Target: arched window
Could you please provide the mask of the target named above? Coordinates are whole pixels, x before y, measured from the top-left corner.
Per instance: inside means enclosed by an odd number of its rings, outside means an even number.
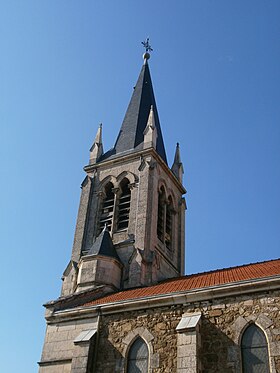
[[[125,178],[124,178],[120,184],[121,193],[120,194],[118,204],[118,208],[117,229],[120,230],[125,229],[128,227],[129,221],[130,203],[131,197],[131,191],[129,187],[129,180]]]
[[[113,185],[110,181],[105,187],[105,196],[102,205],[99,223],[99,232],[102,231],[106,223],[109,231],[111,231],[112,227],[113,216],[114,210],[114,200]]]
[[[173,205],[171,196],[169,196],[167,200],[166,196],[165,191],[163,187],[161,187],[158,196],[158,210],[157,231],[157,235],[159,239],[165,246],[168,250],[172,250],[173,232]]]
[[[162,186],[158,194],[158,211],[157,230],[157,235],[161,242],[164,242],[165,224],[165,200],[166,200],[164,188]]]
[[[149,354],[148,352],[148,348],[146,344],[142,338],[138,337],[131,346],[128,357],[128,366],[127,373],[147,373],[148,371],[148,358]]]
[[[266,338],[262,330],[254,324],[247,327],[242,337],[241,344],[243,373],[269,373],[268,349],[267,344]]]
[[[172,200],[170,196],[168,199],[168,202],[166,206],[166,214],[165,233],[165,243],[166,247],[170,250],[172,245]]]

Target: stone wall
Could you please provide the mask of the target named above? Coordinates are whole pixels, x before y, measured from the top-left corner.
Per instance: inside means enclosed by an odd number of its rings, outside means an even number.
[[[181,307],[167,307],[169,308],[143,310],[135,312],[125,312],[125,313],[102,318],[99,345],[99,350],[97,360],[97,371],[105,373],[120,372],[124,372],[129,345],[129,340],[133,341],[137,334],[147,341],[145,334],[153,335],[149,343],[150,355],[151,353],[150,371],[159,373],[176,372],[177,342],[177,337],[176,328],[181,318],[182,311]],[[128,338],[131,334],[132,338]]]
[[[108,373],[113,371],[118,372],[124,372],[127,345],[123,342],[131,331],[140,327],[150,332],[153,336],[151,343],[153,351],[153,361],[157,361],[159,365],[151,364],[150,371],[159,373],[179,371],[177,365],[178,340],[182,337],[176,332],[176,328],[184,312],[193,313],[201,311],[202,315],[200,333],[201,346],[198,350],[198,372],[212,373],[217,372],[226,373],[241,372],[240,339],[243,331],[250,322],[254,322],[264,330],[268,340],[271,369],[272,373],[280,372],[280,297],[279,292],[271,292],[267,294],[258,295],[253,299],[250,295],[212,300],[175,306],[161,309],[150,309],[145,311],[127,312],[121,315],[113,315],[102,319],[101,333],[99,342],[98,367],[98,372]],[[185,365],[185,372],[194,372]]]
[[[280,291],[269,291],[261,294],[233,296],[162,307],[158,307],[128,311],[111,314],[104,314],[101,306],[101,314],[99,324],[99,331],[96,335],[93,351],[88,350],[83,352],[83,356],[79,356],[79,346],[73,342],[81,331],[96,328],[96,319],[82,319],[74,321],[53,322],[48,326],[42,358],[40,373],[70,372],[91,373],[86,366],[91,366],[94,358],[96,373],[126,372],[126,363],[130,347],[135,339],[139,336],[147,343],[149,351],[149,373],[171,373],[175,372],[188,373],[241,373],[240,343],[242,334],[246,327],[252,322],[256,323],[264,332],[268,341],[271,373],[280,372]],[[199,325],[194,329],[184,328],[184,324],[179,322],[184,318],[191,318],[199,313]],[[189,299],[187,294],[183,299]],[[74,368],[75,363],[79,368]]]
[[[255,322],[264,332],[268,340],[271,369],[271,372],[280,372],[279,358],[280,358],[280,291],[255,296],[253,300],[251,295],[228,298],[221,300],[215,300],[211,302],[207,302],[197,305],[190,306],[195,310],[197,307],[202,308],[203,315],[201,331],[202,349],[201,353],[202,365],[208,373],[221,372],[241,372],[241,366],[240,345],[242,333],[251,322]]]

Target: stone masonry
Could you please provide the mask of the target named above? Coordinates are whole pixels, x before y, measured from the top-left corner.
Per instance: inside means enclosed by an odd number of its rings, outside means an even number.
[[[163,307],[151,307],[134,311],[130,311],[113,314],[105,314],[100,317],[98,340],[94,339],[93,343],[95,352],[90,352],[90,344],[84,356],[79,358],[80,368],[74,370],[72,366],[77,348],[73,341],[81,331],[97,327],[97,318],[81,318],[77,321],[59,322],[54,319],[49,324],[41,364],[40,373],[70,372],[81,373],[90,372],[85,368],[91,359],[95,360],[95,372],[106,373],[126,371],[126,364],[129,347],[136,336],[142,337],[149,346],[149,372],[157,373],[176,372],[192,373],[196,372],[205,373],[237,373],[241,372],[240,351],[240,341],[243,330],[253,321],[264,331],[268,341],[271,369],[271,373],[279,372],[280,366],[280,352],[279,348],[280,334],[280,291],[268,291],[264,293],[258,293],[249,295],[231,296]],[[176,329],[183,316],[201,314],[201,323],[197,329],[183,331],[185,335]],[[44,360],[50,360],[57,361],[57,365],[44,365]]]

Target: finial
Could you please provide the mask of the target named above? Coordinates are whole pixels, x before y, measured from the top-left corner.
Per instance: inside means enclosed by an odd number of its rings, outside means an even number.
[[[148,60],[150,57],[150,53],[148,53],[153,51],[153,50],[150,44],[149,43],[149,37],[147,37],[147,39],[140,43],[142,44],[146,51],[143,55],[143,59],[146,60]]]

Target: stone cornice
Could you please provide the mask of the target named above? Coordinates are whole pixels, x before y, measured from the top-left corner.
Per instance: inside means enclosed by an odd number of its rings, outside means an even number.
[[[123,163],[129,161],[138,159],[145,156],[152,155],[165,171],[172,180],[182,194],[188,193],[184,187],[181,183],[176,177],[171,170],[158,154],[154,148],[152,147],[122,155],[120,153],[117,157],[102,161],[102,162],[90,165],[86,165],[83,170],[89,174],[92,173],[95,169],[106,167],[110,167],[119,163]]]

